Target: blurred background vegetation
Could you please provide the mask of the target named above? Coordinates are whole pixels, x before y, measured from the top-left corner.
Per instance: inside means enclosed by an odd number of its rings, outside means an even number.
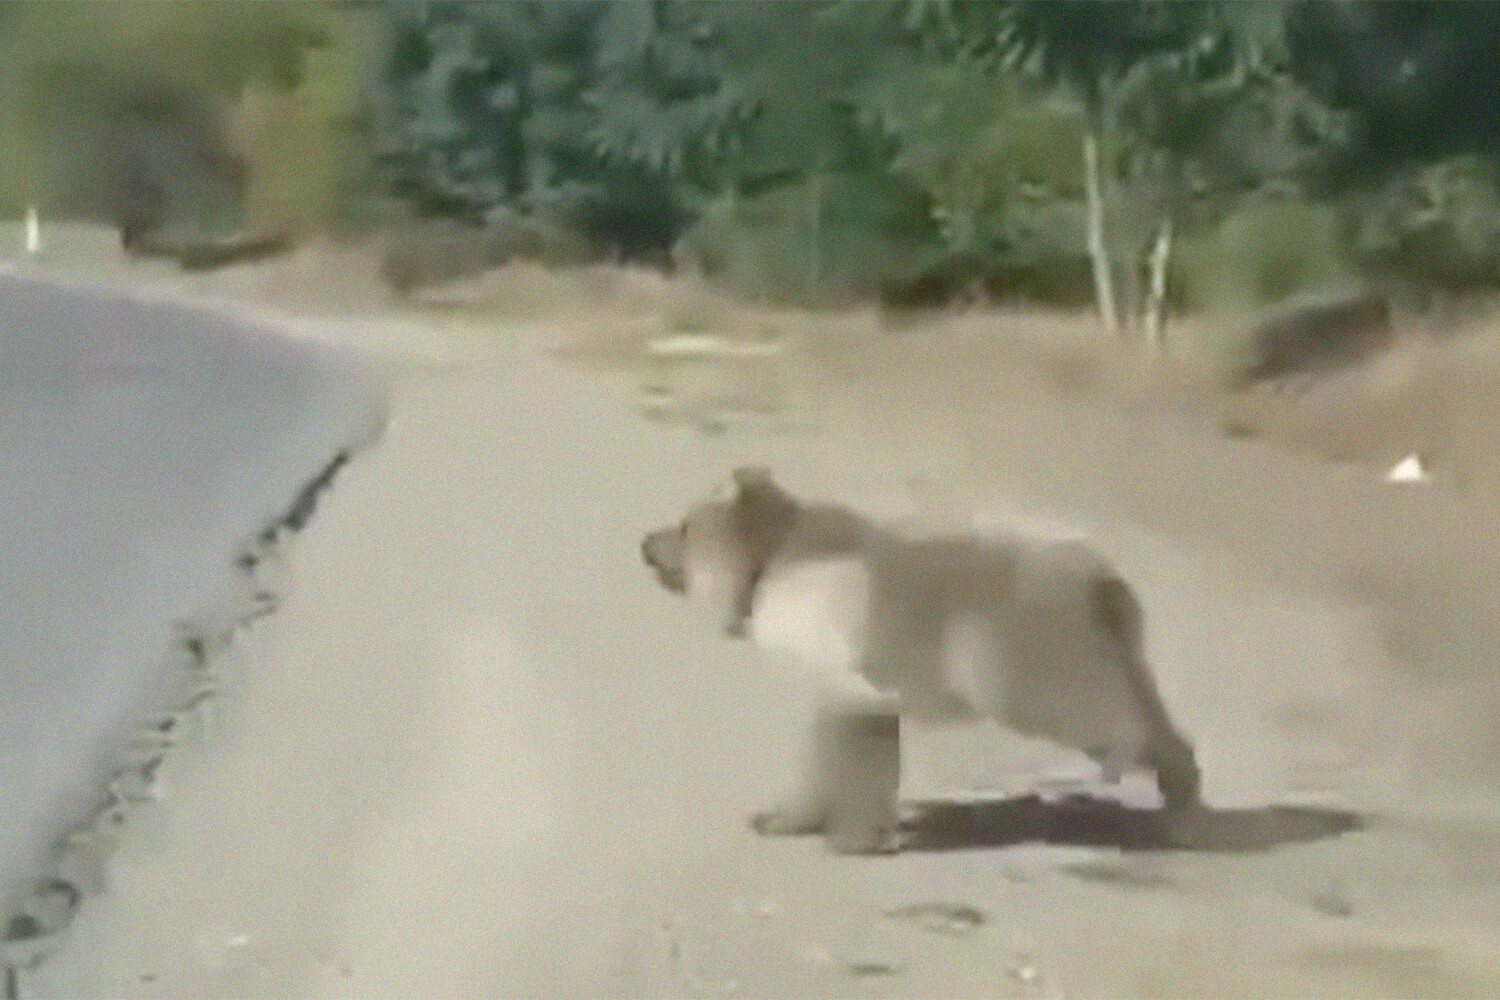
[[[1492,291],[1500,282],[1500,5],[1488,2],[1132,0],[538,0],[445,3],[438,0],[21,0],[0,6],[0,214],[39,204],[45,216],[117,222],[147,177],[173,223],[205,232],[260,230],[348,234],[419,216],[514,226],[543,258],[636,261],[691,269],[741,292],[778,300],[841,301],[873,296],[906,305],[979,300],[1081,305],[1105,297],[1110,318],[1129,332],[1155,295],[1169,312],[1247,306],[1350,281],[1379,281],[1419,299]]]

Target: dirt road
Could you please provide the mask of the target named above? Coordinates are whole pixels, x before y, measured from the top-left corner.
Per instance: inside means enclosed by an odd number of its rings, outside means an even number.
[[[1122,416],[1011,374],[868,368],[864,378],[824,393],[809,434],[750,429],[714,436],[642,420],[632,378],[576,373],[524,346],[494,346],[418,367],[393,356],[395,419],[382,446],[349,470],[294,553],[286,607],[251,633],[222,667],[231,682],[218,749],[169,761],[166,800],[145,814],[115,860],[112,890],[82,915],[65,953],[27,981],[35,996],[910,996],[1496,996],[1500,986],[1500,811],[1484,746],[1496,699],[1462,658],[1488,650],[1489,556],[1470,543],[1487,510],[1474,497],[1390,492],[1379,480],[1148,416]],[[1118,803],[1050,804],[1026,796],[1040,779],[1088,773],[1070,754],[985,733],[913,733],[905,793],[914,803],[913,848],[892,859],[833,859],[814,841],[759,841],[743,821],[790,777],[804,697],[655,588],[638,562],[638,535],[743,459],[769,463],[788,483],[893,517],[1060,520],[1087,529],[1139,585],[1151,616],[1149,644],[1167,700],[1199,747],[1214,818],[1201,851],[1156,850],[1138,808],[1150,800],[1147,778],[1127,782]]]

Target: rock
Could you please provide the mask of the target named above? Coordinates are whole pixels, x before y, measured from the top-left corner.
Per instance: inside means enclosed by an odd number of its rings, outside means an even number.
[[[1414,453],[1404,458],[1389,470],[1385,477],[1386,481],[1392,483],[1427,483],[1431,481],[1431,476],[1424,466],[1418,454]]]
[[[507,262],[511,255],[512,235],[508,226],[502,223],[470,224],[452,219],[433,219],[409,224],[395,234],[387,248],[380,265],[380,279],[400,297],[407,297],[419,290],[482,274]]]
[[[1284,305],[1252,326],[1240,341],[1243,351],[1230,380],[1241,388],[1279,376],[1335,368],[1370,355],[1388,346],[1394,337],[1389,303],[1384,295],[1360,292],[1335,297]]]
[[[956,935],[967,934],[987,922],[984,913],[975,907],[962,904],[930,903],[919,903],[900,907],[887,912],[886,917],[911,922],[922,928],[933,932]]]

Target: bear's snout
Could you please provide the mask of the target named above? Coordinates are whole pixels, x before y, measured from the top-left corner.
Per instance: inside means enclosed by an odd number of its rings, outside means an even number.
[[[674,529],[663,529],[646,534],[642,541],[641,552],[643,560],[656,574],[661,585],[670,592],[679,593],[685,592],[685,575],[682,560],[680,532]]]

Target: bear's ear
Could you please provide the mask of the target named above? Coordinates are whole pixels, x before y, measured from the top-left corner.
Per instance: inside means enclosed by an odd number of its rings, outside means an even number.
[[[746,465],[735,468],[731,474],[731,480],[739,492],[743,493],[760,488],[775,487],[776,485],[768,467],[763,465]]]
[[[799,502],[773,479],[769,469],[764,466],[742,466],[732,471],[730,487],[733,491],[732,506],[741,525],[756,533],[769,532],[778,537],[790,528],[798,516]]]
[[[756,509],[765,508],[782,509],[796,506],[795,500],[773,478],[769,469],[762,465],[746,466],[735,468],[731,475],[730,487],[733,493],[733,502],[737,507]]]

